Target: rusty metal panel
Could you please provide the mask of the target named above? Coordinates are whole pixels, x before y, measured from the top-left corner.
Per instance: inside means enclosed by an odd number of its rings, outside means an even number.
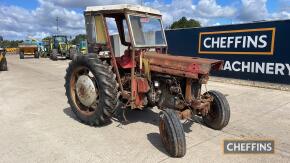
[[[158,66],[150,65],[150,70],[153,71],[161,73],[163,73],[177,76],[186,77],[194,79],[198,79],[198,74],[194,74],[189,72],[182,71],[168,68],[164,68],[160,66]]]
[[[193,78],[197,78],[198,74],[202,74],[203,75],[207,74],[212,70],[218,70],[222,69],[223,61],[210,59],[199,58],[180,56],[174,56],[163,54],[159,54],[155,52],[149,52],[145,53],[144,58],[148,59],[150,64],[150,70],[165,73],[173,73],[173,75],[183,76]]]
[[[147,80],[144,78],[137,78],[137,87],[138,93],[147,93],[149,91],[150,87]]]

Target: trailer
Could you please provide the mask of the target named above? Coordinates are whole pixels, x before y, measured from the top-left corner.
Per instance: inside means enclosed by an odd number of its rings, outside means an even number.
[[[34,58],[39,58],[39,56],[38,47],[36,42],[32,40],[28,40],[24,41],[23,43],[21,43],[18,45],[19,49],[19,53],[20,59],[24,59],[24,56],[34,56]]]

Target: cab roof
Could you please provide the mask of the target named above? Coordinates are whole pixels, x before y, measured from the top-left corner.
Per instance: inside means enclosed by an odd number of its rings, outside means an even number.
[[[119,12],[124,12],[124,10],[135,12],[147,13],[150,14],[161,15],[161,12],[159,10],[153,9],[152,8],[139,5],[123,4],[117,4],[119,5],[114,5],[96,6],[90,6],[86,8],[85,12],[100,12],[104,13]]]

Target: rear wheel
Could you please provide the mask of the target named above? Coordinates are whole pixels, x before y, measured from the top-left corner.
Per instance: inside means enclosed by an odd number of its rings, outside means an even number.
[[[215,91],[209,91],[205,93],[207,93],[211,96],[213,97],[213,101],[211,104],[209,112],[207,115],[202,117],[204,122],[207,126],[216,130],[220,130],[225,127],[228,123],[230,119],[230,107],[228,102],[226,98],[221,92]]]
[[[22,51],[19,53],[20,59],[24,59],[24,52]]]
[[[166,150],[173,157],[182,157],[185,155],[186,151],[186,142],[183,127],[177,115],[174,110],[170,109],[165,109],[161,114],[160,118],[159,129],[161,138]]]
[[[50,59],[54,61],[57,61],[58,57],[57,59],[58,55],[58,50],[56,49],[52,49],[52,51],[50,55]]]
[[[117,104],[117,83],[115,79],[115,75],[107,64],[96,58],[91,58],[84,56],[78,56],[75,60],[71,61],[66,71],[65,82],[66,94],[67,98],[72,110],[80,121],[86,124],[91,125],[97,125],[95,126],[103,125],[109,122],[112,115]]]
[[[0,63],[0,71],[8,71],[7,61],[5,55],[2,59],[2,61]]]

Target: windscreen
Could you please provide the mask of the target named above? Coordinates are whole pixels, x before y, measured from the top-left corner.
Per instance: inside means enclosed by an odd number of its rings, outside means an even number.
[[[55,37],[55,41],[61,43],[66,43],[67,39],[66,41],[66,37],[60,37],[62,36],[58,37]]]
[[[45,46],[49,45],[49,41],[45,41],[47,40],[43,41],[43,45]]]
[[[129,15],[129,17],[132,29],[135,44],[138,48],[138,46],[165,46],[166,44],[166,42],[164,36],[164,32],[162,28],[161,20],[159,18],[151,17],[145,17],[133,15]]]

